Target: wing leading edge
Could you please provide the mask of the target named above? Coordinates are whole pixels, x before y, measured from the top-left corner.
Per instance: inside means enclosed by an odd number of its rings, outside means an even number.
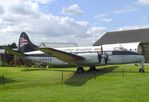
[[[19,57],[25,56],[25,54],[19,51],[10,49],[9,48],[5,48],[5,49],[7,52],[9,54]]]
[[[84,58],[80,56],[73,54],[62,51],[56,49],[50,48],[39,48],[40,51],[41,49],[41,51],[46,53],[50,55],[51,56],[53,56],[61,60],[70,64],[78,64],[79,62],[84,60]]]

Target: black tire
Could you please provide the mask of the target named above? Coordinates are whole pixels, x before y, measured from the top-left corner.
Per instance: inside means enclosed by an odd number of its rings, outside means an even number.
[[[77,69],[77,73],[80,74],[84,72],[84,71],[83,67],[78,67]]]
[[[142,68],[140,68],[139,71],[140,73],[144,73],[144,69]]]

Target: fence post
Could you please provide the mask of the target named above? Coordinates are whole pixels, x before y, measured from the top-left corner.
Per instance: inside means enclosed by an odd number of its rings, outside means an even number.
[[[124,67],[122,70],[122,75],[124,78]]]
[[[96,80],[96,75],[95,71],[93,71],[94,73],[94,80]]]
[[[3,73],[2,80],[3,86],[5,86],[5,78]]]
[[[145,76],[145,71],[143,71],[143,76]]]
[[[63,84],[63,72],[62,70],[61,81]]]

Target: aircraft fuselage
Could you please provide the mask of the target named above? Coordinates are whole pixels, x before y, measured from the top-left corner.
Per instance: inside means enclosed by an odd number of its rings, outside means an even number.
[[[104,54],[98,53],[97,52],[91,53],[81,53],[75,54],[81,56],[85,59],[84,60],[80,62],[80,61],[78,62],[76,66],[82,66],[86,65],[90,66],[95,65],[114,64],[118,64],[135,63],[139,63],[143,61],[144,61],[144,56],[141,55],[137,53],[129,51],[104,51]],[[41,51],[31,51],[33,52],[26,53],[24,54],[28,55],[21,58],[23,60],[29,60],[33,61],[37,63],[40,62],[38,63],[43,63],[48,64],[68,66],[69,65],[68,63],[61,60],[57,58],[50,56],[46,54]]]

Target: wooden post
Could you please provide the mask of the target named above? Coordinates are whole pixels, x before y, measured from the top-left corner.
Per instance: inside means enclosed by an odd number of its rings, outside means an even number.
[[[145,76],[145,71],[143,71],[143,75]]]
[[[63,72],[62,70],[61,81],[63,84]]]
[[[93,71],[94,73],[94,80],[96,80],[96,73],[95,72],[97,71]]]
[[[5,86],[5,78],[3,73],[2,80],[3,86]]]
[[[124,78],[124,67],[122,70],[122,75]]]

